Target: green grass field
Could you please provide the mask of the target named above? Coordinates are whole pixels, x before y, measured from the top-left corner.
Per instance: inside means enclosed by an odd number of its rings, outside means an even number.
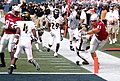
[[[85,69],[80,66],[78,66],[69,60],[62,56],[60,56],[57,58],[56,59],[53,55],[53,51],[48,52],[44,51],[45,52],[40,52],[37,50],[36,49],[34,45],[33,46],[33,55],[34,57],[40,65],[41,67],[40,73],[41,72],[51,72],[60,73],[58,72],[67,73],[89,73],[91,72]],[[31,65],[31,64],[27,62],[26,54],[21,54],[21,56],[17,62],[17,69],[13,71],[16,72],[37,72],[33,65]],[[108,43],[103,47],[101,51],[103,51],[117,57],[120,57],[120,55],[119,51],[105,51],[106,48],[111,47],[119,47],[120,39],[119,40],[120,36],[118,34],[118,42],[115,44],[109,45]],[[0,72],[7,72],[8,70],[8,68],[10,64],[10,57],[8,52],[6,48],[5,55],[6,63],[6,67],[4,68],[0,68]],[[0,27],[4,24],[0,22]],[[0,33],[2,31],[1,27],[0,29]]]
[[[61,56],[59,56],[59,58],[54,57],[53,55],[53,51],[48,52],[44,51],[45,52],[40,52],[37,50],[36,49],[34,45],[33,46],[33,55],[34,57],[40,65],[41,67],[40,73],[41,72],[56,72],[54,73],[58,72],[56,73],[60,72],[65,73],[63,72],[68,73],[90,73],[90,72],[79,66],[78,66],[69,60],[68,60],[65,58]],[[32,66],[29,62],[28,64],[26,56],[23,52],[21,55],[21,56],[17,62],[17,70],[16,68],[15,72],[37,72],[33,65]],[[7,53],[7,48],[5,52],[6,57],[6,61],[7,65],[5,68],[0,68],[0,72],[6,72],[8,67],[9,67],[10,63],[10,57],[8,51]]]

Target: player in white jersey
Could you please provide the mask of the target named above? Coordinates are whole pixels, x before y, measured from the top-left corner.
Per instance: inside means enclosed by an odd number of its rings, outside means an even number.
[[[49,46],[47,50],[49,52],[51,47],[52,47],[54,40],[56,41],[56,49],[54,55],[56,58],[58,56],[57,52],[58,52],[60,46],[61,36],[61,29],[63,26],[62,25],[64,21],[64,19],[60,14],[59,16],[59,11],[60,10],[56,9],[52,12],[54,13],[48,17],[48,20],[49,24],[48,31],[50,32],[49,41],[48,47]]]
[[[15,27],[17,31],[16,32],[15,37],[13,43],[16,43],[14,44],[18,43],[17,46],[16,52],[15,52],[13,60],[11,62],[10,68],[8,73],[11,74],[12,74],[14,66],[16,63],[16,62],[20,55],[21,50],[24,49],[24,50],[27,55],[28,62],[32,63],[36,68],[38,70],[40,70],[40,67],[38,63],[33,59],[32,50],[31,36],[33,35],[34,37],[34,39],[32,40],[37,41],[36,34],[35,23],[32,21],[30,21],[30,14],[27,12],[23,12],[22,15],[22,21],[18,21],[16,22],[16,26]]]

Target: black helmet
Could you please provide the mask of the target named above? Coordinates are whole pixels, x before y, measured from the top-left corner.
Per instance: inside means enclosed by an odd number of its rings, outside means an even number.
[[[59,16],[59,9],[54,9],[53,14],[55,18],[58,18]]]
[[[23,12],[21,16],[22,18],[22,20],[28,21],[32,20],[30,18],[30,16],[29,12],[25,12],[27,11]]]

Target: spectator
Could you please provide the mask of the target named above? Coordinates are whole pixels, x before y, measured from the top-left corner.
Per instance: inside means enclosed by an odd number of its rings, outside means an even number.
[[[101,17],[101,19],[104,23],[107,28],[107,20],[105,19],[106,17],[108,5],[104,4],[102,8],[100,19]]]
[[[116,15],[116,12],[114,10],[114,6],[111,6],[109,10],[111,10],[106,14],[107,26],[107,30],[109,34],[110,32],[110,36],[109,39],[110,43],[109,44],[115,43],[117,40],[116,36],[117,30],[118,26],[117,28],[118,24],[118,21],[119,17],[117,13]]]
[[[1,0],[0,3],[0,18],[4,17],[4,4]]]

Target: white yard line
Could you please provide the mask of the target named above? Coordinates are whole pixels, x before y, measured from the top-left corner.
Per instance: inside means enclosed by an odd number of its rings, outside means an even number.
[[[68,73],[56,72],[58,73],[54,72],[14,72],[14,74],[79,74],[77,75],[82,74],[94,74],[92,73]],[[0,72],[0,74],[8,74],[8,72]]]
[[[62,71],[62,70],[65,71],[67,70],[68,71],[78,71],[76,70],[80,71],[82,69],[74,69],[68,68],[70,69],[66,68],[68,69],[58,69]]]
[[[40,58],[35,58],[33,59],[42,60],[47,60],[45,59],[49,60],[47,59],[53,60],[57,60],[55,59],[61,60],[64,58],[54,58],[56,57],[51,58],[47,57],[49,58],[45,58],[39,57]],[[20,58],[18,59],[27,60],[27,58],[26,58]],[[8,60],[11,58],[4,58]]]

